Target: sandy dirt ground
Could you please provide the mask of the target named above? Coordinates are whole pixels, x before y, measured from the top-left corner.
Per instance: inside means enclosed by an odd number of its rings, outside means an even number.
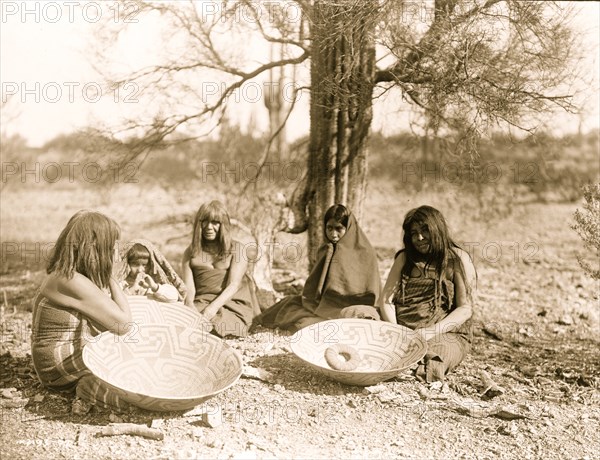
[[[30,302],[44,272],[16,264],[2,270],[2,288],[7,295],[2,316],[0,370],[0,450],[2,459],[212,458],[233,459],[276,458],[435,458],[494,459],[498,458],[593,459],[600,453],[600,378],[598,284],[584,275],[575,258],[582,248],[577,235],[567,227],[576,205],[534,204],[517,207],[511,216],[489,227],[463,228],[463,241],[480,242],[472,251],[479,273],[475,339],[472,353],[442,386],[417,382],[409,370],[389,381],[367,388],[342,385],[317,373],[291,353],[288,335],[264,329],[246,338],[226,341],[241,353],[246,368],[259,368],[269,372],[263,379],[243,377],[233,386],[188,414],[136,411],[122,415],[94,409],[84,416],[70,413],[73,396],[49,392],[41,387],[32,368],[29,341],[31,322]],[[132,422],[156,427],[165,435],[161,441],[135,436],[96,437],[101,428],[113,422]],[[202,423],[201,410],[221,414],[219,426],[210,427]],[[481,379],[484,370],[503,391],[490,394]],[[382,274],[388,268],[395,241],[381,255]]]

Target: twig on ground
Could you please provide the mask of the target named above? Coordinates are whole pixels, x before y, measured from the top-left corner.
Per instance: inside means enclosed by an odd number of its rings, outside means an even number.
[[[470,405],[462,404],[458,402],[455,402],[447,406],[449,409],[464,415],[477,418],[483,418],[491,416],[503,419],[504,420],[526,419],[533,418],[505,407],[484,407],[477,405]]]
[[[130,423],[115,423],[108,426],[104,427],[98,432],[96,434],[97,437],[121,435],[127,435],[140,436],[151,439],[158,440],[162,440],[164,436],[163,432],[157,429],[149,427],[145,425],[141,425]]]
[[[483,326],[482,331],[493,338],[499,341],[503,341],[504,339],[502,332],[495,324],[490,324],[492,325],[487,325]]]

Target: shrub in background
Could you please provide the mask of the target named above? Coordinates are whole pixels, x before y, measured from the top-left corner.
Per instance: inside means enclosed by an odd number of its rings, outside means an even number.
[[[579,234],[583,241],[585,248],[591,251],[591,258],[594,260],[593,265],[582,257],[578,257],[579,263],[587,274],[595,279],[600,279],[600,182],[595,184],[589,184],[582,187],[585,202],[583,206],[583,210],[577,209],[574,215],[575,222],[571,227]]]

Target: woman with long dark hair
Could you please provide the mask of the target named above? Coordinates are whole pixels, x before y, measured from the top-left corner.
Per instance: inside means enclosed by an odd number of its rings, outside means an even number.
[[[251,278],[247,275],[248,261],[242,244],[231,238],[230,217],[224,205],[217,200],[201,205],[195,217],[191,244],[184,252],[182,267],[183,278],[188,292],[185,302],[188,306],[195,307],[213,326],[213,332],[220,336],[246,336],[253,318],[260,310],[256,302]]]
[[[93,375],[84,364],[82,356],[84,347],[101,332],[108,330],[119,335],[125,334],[132,325],[131,311],[127,299],[113,273],[113,265],[119,257],[118,242],[120,231],[119,226],[110,218],[98,212],[90,211],[79,211],[70,219],[58,238],[47,267],[47,277],[43,282],[34,303],[32,325],[32,355],[34,367],[41,383],[48,388],[62,391],[75,389],[80,400],[106,408],[121,410],[129,406]],[[84,406],[74,404],[73,409]]]
[[[472,335],[470,324],[474,302],[474,293],[476,281],[476,273],[471,257],[452,240],[444,216],[436,209],[428,205],[408,211],[403,222],[403,236],[404,248],[397,253],[383,290],[380,308],[383,319],[390,322],[400,324],[419,331],[428,342],[428,353],[423,363],[417,370],[417,376],[429,381],[441,380],[462,361],[470,350]]]

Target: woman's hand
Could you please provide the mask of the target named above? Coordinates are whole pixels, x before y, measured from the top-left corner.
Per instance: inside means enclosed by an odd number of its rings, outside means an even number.
[[[248,263],[245,257],[238,257],[241,253],[241,248],[237,245],[233,247],[234,255],[230,257],[230,264],[228,269],[227,284],[223,290],[205,309],[202,313],[209,318],[213,318],[226,303],[235,295],[242,285],[243,279],[246,272]]]
[[[208,320],[210,320],[214,318],[218,312],[218,308],[215,309],[215,307],[212,302],[211,304],[207,305],[205,309],[201,312],[201,315]]]
[[[389,322],[393,324],[397,324],[397,320],[396,316],[395,307],[392,303],[385,302],[380,308],[381,317],[383,321]]]
[[[189,247],[184,251],[181,267],[182,271],[182,278],[186,286],[187,290],[186,296],[184,300],[184,304],[191,308],[195,308],[194,299],[196,292],[195,284],[194,280],[193,273],[190,266],[191,255],[191,251]]]
[[[390,270],[379,301],[380,310],[381,316],[383,320],[397,325],[397,320],[395,306],[392,300],[399,286],[401,278],[401,270],[406,258],[403,252],[397,257],[396,257]]]

